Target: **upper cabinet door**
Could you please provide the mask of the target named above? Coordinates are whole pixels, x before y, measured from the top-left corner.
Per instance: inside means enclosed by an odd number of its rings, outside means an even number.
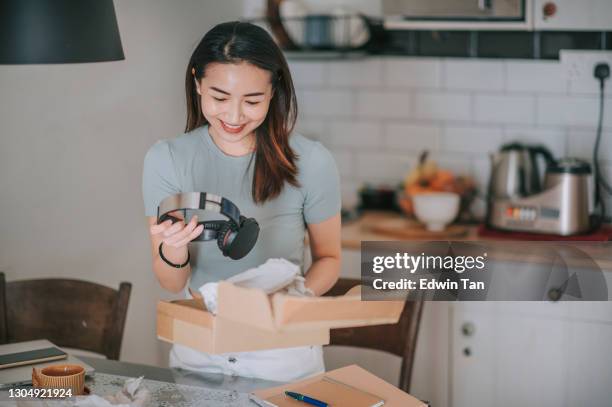
[[[534,0],[534,24],[536,30],[573,30],[596,31],[607,31],[612,30],[612,0]]]
[[[385,27],[391,29],[477,30],[532,30],[532,21],[533,0],[382,0],[382,11],[385,18]]]
[[[384,15],[399,15],[409,19],[480,19],[484,18],[495,19],[522,19],[524,14],[523,0],[383,0],[382,5]]]

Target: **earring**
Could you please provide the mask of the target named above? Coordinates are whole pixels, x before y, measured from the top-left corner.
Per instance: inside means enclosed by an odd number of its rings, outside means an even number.
[[[192,67],[191,72],[192,76],[194,77],[194,81],[196,86],[196,89],[197,93],[201,95],[197,79],[195,76],[195,67]]]

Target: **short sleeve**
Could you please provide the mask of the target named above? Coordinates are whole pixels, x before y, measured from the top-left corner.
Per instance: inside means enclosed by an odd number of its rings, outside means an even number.
[[[179,193],[180,189],[173,160],[168,142],[166,141],[158,141],[149,150],[145,156],[143,170],[142,191],[146,216],[157,216],[157,208],[162,200],[168,196]]]
[[[304,207],[304,219],[307,224],[316,224],[328,219],[339,213],[341,208],[340,185],[339,175],[335,161],[331,153],[320,143],[316,142],[305,163],[305,168],[302,169],[304,176],[302,181],[305,194]]]

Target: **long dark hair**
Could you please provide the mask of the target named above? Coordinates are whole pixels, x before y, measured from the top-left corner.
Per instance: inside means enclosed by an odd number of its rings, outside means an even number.
[[[194,76],[198,81],[204,76],[207,65],[211,63],[235,63],[246,62],[270,72],[273,94],[265,121],[256,129],[255,164],[252,191],[253,200],[259,204],[276,197],[280,194],[286,181],[295,186],[299,186],[297,179],[296,155],[289,145],[289,137],[294,127],[297,116],[297,103],[295,91],[287,63],[282,52],[271,37],[264,29],[253,24],[235,21],[218,24],[206,33],[191,56],[185,78],[185,85],[187,109],[186,133],[208,123],[202,113],[199,96],[194,82]]]

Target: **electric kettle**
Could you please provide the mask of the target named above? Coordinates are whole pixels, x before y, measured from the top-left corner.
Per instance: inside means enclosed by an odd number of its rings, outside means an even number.
[[[491,175],[489,187],[489,195],[495,198],[513,198],[529,196],[542,190],[541,177],[538,164],[538,157],[544,157],[546,168],[550,165],[554,164],[555,160],[549,150],[543,146],[537,145],[527,145],[514,142],[502,146],[500,152],[496,155],[491,156]]]

